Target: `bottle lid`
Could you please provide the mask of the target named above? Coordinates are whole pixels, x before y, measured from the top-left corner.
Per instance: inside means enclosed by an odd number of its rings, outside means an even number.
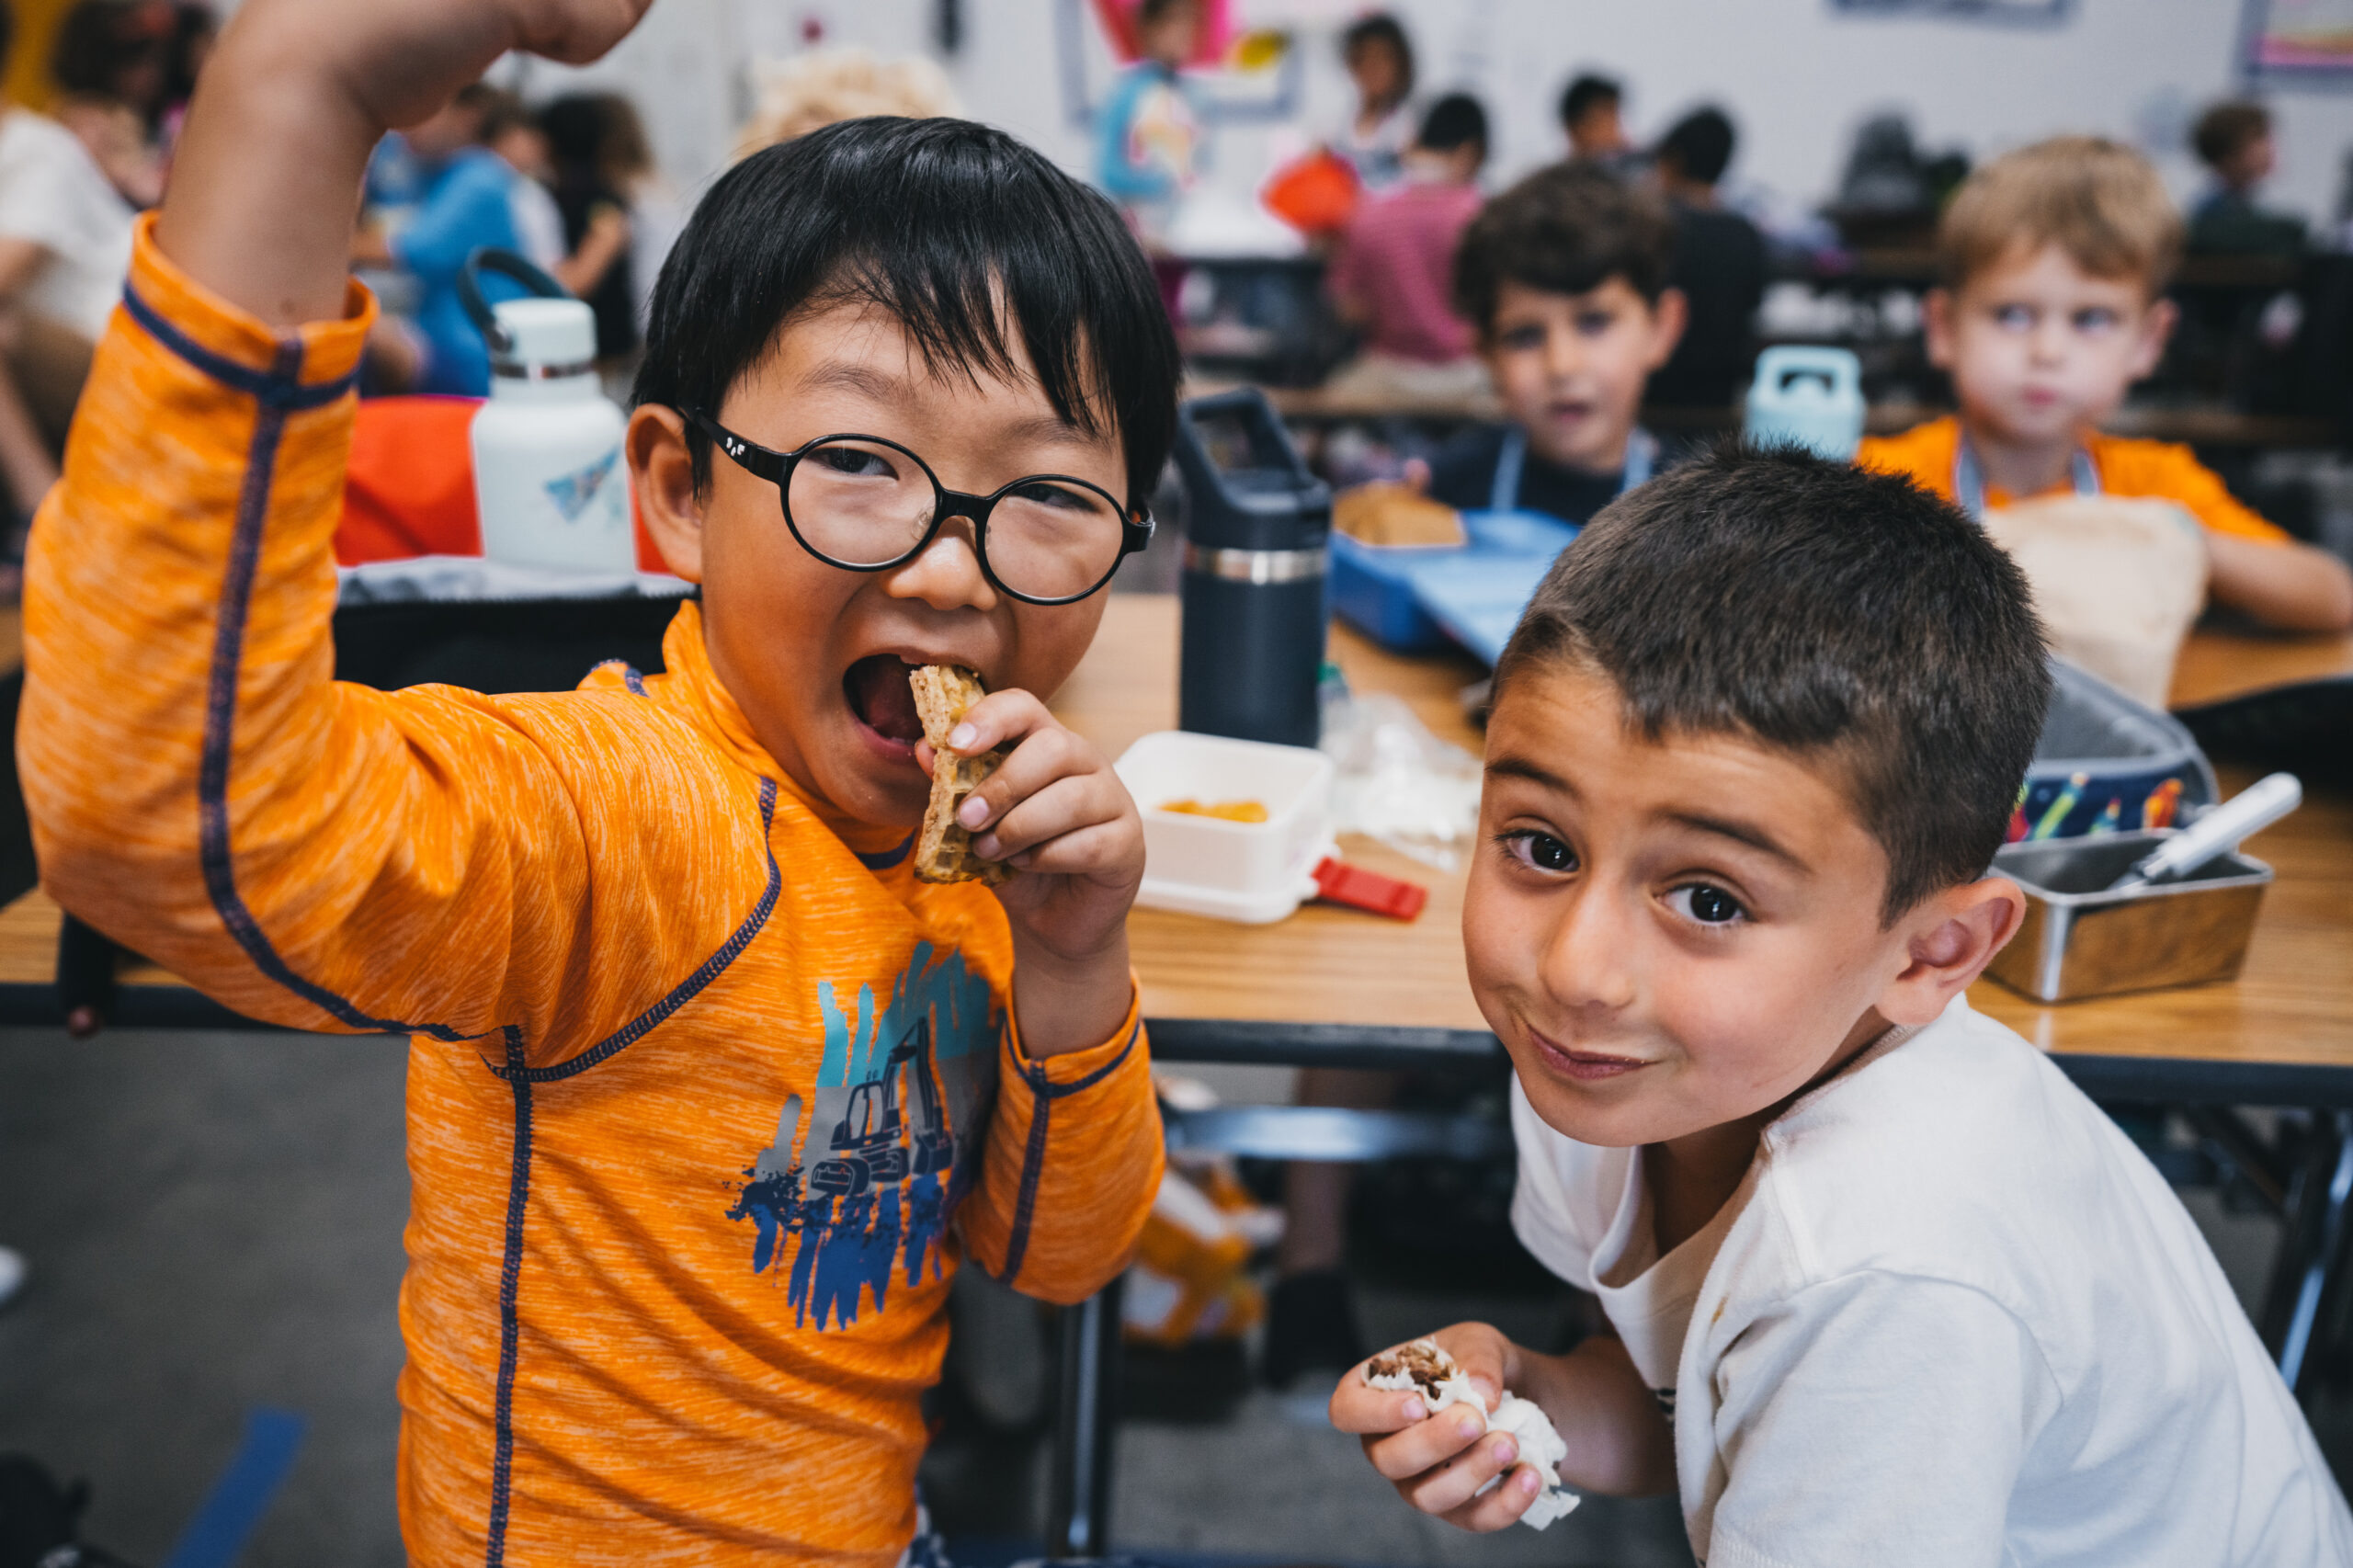
[[[596,328],[593,310],[585,302],[572,299],[529,298],[500,301],[492,307],[498,324],[508,335],[507,347],[494,350],[494,370],[537,378],[585,373],[592,368],[596,354]]]

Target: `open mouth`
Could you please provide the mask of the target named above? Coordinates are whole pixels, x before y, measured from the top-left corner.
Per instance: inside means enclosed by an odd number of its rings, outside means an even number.
[[[891,653],[869,655],[851,664],[842,678],[846,699],[855,719],[881,743],[882,747],[912,757],[915,743],[923,737],[923,728],[908,677],[917,665]]]

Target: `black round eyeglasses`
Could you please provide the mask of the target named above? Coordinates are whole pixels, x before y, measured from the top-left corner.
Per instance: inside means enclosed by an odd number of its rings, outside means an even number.
[[[968,517],[981,570],[992,586],[1020,601],[1040,605],[1067,604],[1087,597],[1108,583],[1125,556],[1143,551],[1154,531],[1149,511],[1139,506],[1132,515],[1101,487],[1069,475],[1043,474],[1017,479],[986,496],[947,490],[922,459],[894,440],[857,434],[825,435],[788,452],[764,448],[732,432],[700,411],[684,410],[685,415],[739,467],[777,485],[786,525],[804,550],[827,564],[856,572],[883,572],[909,562],[929,546],[946,518]]]

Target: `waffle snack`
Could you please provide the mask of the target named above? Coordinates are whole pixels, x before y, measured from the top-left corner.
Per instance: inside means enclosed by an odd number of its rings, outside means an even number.
[[[915,853],[913,869],[917,880],[937,884],[977,881],[992,887],[1003,883],[1012,873],[1008,867],[981,858],[972,851],[970,833],[957,823],[955,814],[967,796],[1005,760],[1003,748],[969,758],[956,755],[947,746],[947,737],[969,708],[986,692],[974,672],[950,665],[924,665],[910,672],[909,680],[926,741],[936,752],[930,797]]]
[[[1501,1393],[1495,1410],[1488,1411],[1481,1395],[1457,1362],[1433,1340],[1424,1337],[1367,1362],[1363,1374],[1367,1384],[1377,1389],[1417,1392],[1432,1415],[1451,1404],[1467,1404],[1482,1413],[1489,1432],[1506,1431],[1518,1446],[1518,1461],[1532,1465],[1545,1484],[1522,1515],[1520,1522],[1540,1530],[1574,1509],[1582,1498],[1562,1486],[1556,1467],[1567,1455],[1567,1448],[1540,1407],[1506,1391]],[[1481,1489],[1481,1495],[1501,1483],[1499,1477]]]

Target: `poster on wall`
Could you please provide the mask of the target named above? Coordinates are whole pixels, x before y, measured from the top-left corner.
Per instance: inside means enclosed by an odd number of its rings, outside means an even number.
[[[2000,25],[2053,26],[2067,21],[2075,9],[2075,0],[1830,0],[1831,8],[1837,13],[1862,16],[1914,17],[1981,22]]]
[[[2353,0],[2247,0],[2243,30],[2243,67],[2248,77],[2274,81],[2313,80],[2353,85]]]

